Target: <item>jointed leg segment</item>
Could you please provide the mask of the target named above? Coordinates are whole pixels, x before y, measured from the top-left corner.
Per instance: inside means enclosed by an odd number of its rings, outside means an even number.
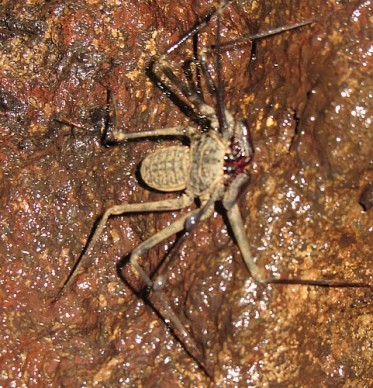
[[[146,284],[152,291],[152,295],[156,300],[157,303],[153,305],[160,310],[161,314],[166,321],[169,321],[171,327],[185,346],[188,352],[203,366],[203,355],[177,315],[176,315],[168,299],[164,296],[157,280],[153,281],[147,273],[142,268],[138,261],[140,256],[164,240],[180,232],[185,228],[185,224],[188,218],[196,215],[202,210],[198,208],[185,215],[164,229],[155,234],[135,248],[132,252],[130,258],[130,263]]]
[[[163,211],[169,211],[182,209],[192,204],[193,198],[184,193],[182,196],[178,198],[146,203],[124,204],[114,206],[106,210],[95,230],[93,235],[87,247],[83,251],[73,268],[58,295],[57,299],[60,297],[76,275],[78,269],[81,265],[84,257],[89,256],[99,237],[100,237],[109,217],[117,215],[121,215],[127,213],[152,212]],[[142,243],[138,248],[142,246]]]
[[[229,190],[227,191],[223,201],[223,204],[227,212],[227,216],[235,238],[238,245],[246,266],[251,275],[258,283],[271,284],[297,284],[318,286],[325,287],[338,287],[373,288],[370,284],[361,282],[354,282],[327,280],[301,279],[290,279],[266,277],[264,269],[260,268],[254,261],[251,252],[249,243],[238,205],[236,200],[243,186],[247,183],[248,179],[242,174],[237,177],[235,181],[233,181]]]
[[[162,128],[151,130],[132,133],[124,133],[116,130],[112,131],[116,142],[124,142],[128,140],[156,137],[163,137],[167,136],[174,137],[185,137],[189,138],[197,131],[193,127],[185,126],[179,126],[175,127]]]

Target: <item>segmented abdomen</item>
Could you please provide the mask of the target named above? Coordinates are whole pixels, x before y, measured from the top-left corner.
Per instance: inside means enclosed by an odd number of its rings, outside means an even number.
[[[190,161],[189,148],[184,146],[169,146],[155,151],[154,153],[147,156],[142,162],[140,172],[145,183],[149,186],[160,191],[167,192],[179,191],[185,189],[187,180],[190,173]]]

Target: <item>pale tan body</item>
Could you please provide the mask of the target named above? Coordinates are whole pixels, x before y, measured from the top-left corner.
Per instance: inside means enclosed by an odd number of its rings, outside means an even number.
[[[231,139],[240,137],[240,143],[249,158],[252,152],[246,139],[241,138],[245,133],[239,121],[235,121],[227,110],[225,113],[228,125],[223,135],[213,129],[203,134],[191,127],[174,127],[136,133],[126,133],[114,132],[113,134],[119,142],[142,138],[170,136],[181,137],[187,137],[190,142],[190,146],[179,145],[161,148],[149,155],[143,160],[140,170],[141,177],[147,185],[157,190],[165,192],[184,191],[179,197],[160,201],[131,204],[126,203],[114,206],[106,210],[81,258],[89,256],[95,244],[102,233],[109,217],[126,213],[171,211],[183,209],[192,205],[197,197],[200,201],[200,207],[192,210],[170,225],[157,233],[136,247],[130,254],[130,262],[147,286],[154,291],[154,295],[161,306],[161,315],[168,321],[191,355],[207,370],[202,353],[194,342],[192,338],[172,309],[170,303],[162,296],[160,292],[164,285],[163,275],[153,281],[145,272],[139,264],[138,259],[147,251],[164,240],[184,230],[188,222],[192,224],[207,219],[213,212],[216,201],[221,201],[227,212],[227,216],[246,265],[252,276],[259,282],[267,282],[261,270],[255,263],[252,258],[245,230],[237,203],[237,198],[243,186],[247,184],[249,177],[246,172],[237,175],[226,190],[224,184],[225,180],[229,178],[224,170],[224,158],[231,153]],[[205,108],[211,109],[210,120],[217,123],[215,112],[207,104]],[[77,265],[71,274],[62,291],[70,283],[76,272]]]
[[[191,128],[174,127],[130,134],[117,134],[118,141],[155,136],[187,136],[190,140],[190,148],[186,146],[173,146],[158,149],[143,160],[140,171],[142,177],[145,183],[156,190],[167,192],[184,190],[183,194],[177,198],[145,203],[116,205],[106,210],[86,250],[86,255],[90,253],[101,233],[109,217],[113,215],[121,215],[126,213],[168,211],[177,210],[191,206],[196,198],[200,198],[200,207],[192,210],[170,225],[157,233],[139,245],[131,252],[130,262],[139,274],[148,287],[152,289],[163,309],[162,315],[168,320],[188,350],[202,366],[204,362],[202,355],[190,335],[172,309],[169,302],[162,297],[159,293],[164,285],[164,280],[158,278],[153,281],[144,271],[138,261],[139,257],[156,245],[179,232],[185,229],[185,225],[194,217],[199,221],[203,221],[211,215],[214,210],[215,202],[221,200],[227,212],[227,216],[236,240],[248,269],[254,278],[260,282],[268,280],[263,277],[261,269],[256,265],[252,258],[245,230],[236,200],[242,186],[247,184],[249,178],[247,174],[239,174],[225,192],[224,183],[225,177],[224,168],[224,156],[230,152],[229,142],[214,130],[204,134],[197,134],[195,129]],[[232,126],[240,127],[237,123],[232,120]]]

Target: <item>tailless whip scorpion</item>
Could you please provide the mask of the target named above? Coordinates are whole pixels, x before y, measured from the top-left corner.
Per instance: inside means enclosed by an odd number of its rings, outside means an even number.
[[[247,269],[256,282],[268,284],[298,284],[333,287],[372,287],[368,284],[340,281],[301,279],[287,279],[271,277],[255,263],[252,256],[248,239],[238,204],[238,197],[248,184],[249,178],[249,167],[254,153],[248,129],[243,120],[235,118],[234,114],[225,107],[222,85],[222,52],[234,47],[288,31],[303,28],[317,21],[316,19],[309,19],[229,41],[221,42],[221,31],[222,15],[232,1],[220,1],[218,6],[162,54],[151,59],[146,70],[153,83],[169,96],[172,101],[195,125],[183,125],[144,131],[136,133],[123,133],[114,128],[109,135],[117,142],[126,144],[134,139],[173,137],[183,141],[183,144],[161,147],[142,161],[140,172],[142,179],[148,186],[161,192],[182,192],[178,197],[152,202],[119,204],[106,210],[67,279],[59,292],[58,298],[67,290],[83,261],[93,254],[93,249],[110,217],[129,213],[175,211],[192,206],[190,211],[134,248],[130,254],[129,262],[142,281],[151,292],[148,298],[154,307],[169,325],[184,348],[209,376],[213,374],[211,366],[207,365],[203,352],[173,309],[172,305],[162,292],[165,283],[162,275],[149,276],[139,263],[139,258],[152,248],[163,241],[183,231],[187,234],[196,224],[209,218],[213,213],[217,202],[221,203]],[[179,49],[185,42],[195,38],[212,21],[216,26],[216,40],[214,45],[200,50],[197,54],[182,63],[183,76],[176,75],[169,60],[169,55],[175,50]],[[201,84],[206,90],[208,103],[201,90]]]

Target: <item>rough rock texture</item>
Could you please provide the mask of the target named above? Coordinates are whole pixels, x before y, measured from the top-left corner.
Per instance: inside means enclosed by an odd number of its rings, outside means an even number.
[[[176,219],[181,212],[125,216],[111,219],[96,248],[71,287],[56,303],[51,304],[82,250],[96,220],[109,205],[125,202],[144,202],[174,195],[150,192],[137,183],[136,166],[151,151],[173,141],[146,141],[105,148],[100,141],[108,90],[115,96],[118,126],[132,132],[189,122],[187,118],[146,78],[145,67],[152,55],[163,52],[218,2],[177,0],[131,1],[76,0],[72,1],[3,0],[0,6],[0,195],[1,325],[0,386],[148,386],[367,386],[373,381],[373,323],[371,290],[350,288],[336,289],[294,285],[258,285],[250,278],[221,211],[193,230],[168,270],[167,294],[199,343],[204,345],[207,360],[215,366],[213,380],[209,379],[188,354],[153,309],[118,276],[116,265],[139,243]],[[253,256],[271,274],[288,278],[338,279],[372,282],[373,221],[372,212],[373,163],[372,98],[372,3],[364,0],[339,1],[266,0],[233,2],[223,14],[223,41],[312,17],[320,18],[317,23],[256,42],[256,59],[250,62],[253,47],[249,44],[234,48],[224,55],[224,89],[226,106],[237,116],[247,119],[256,153],[250,168],[252,181],[240,204]],[[143,259],[145,269],[155,265],[173,242],[167,240]],[[188,42],[170,57],[176,70],[192,50]],[[200,34],[200,46],[214,43],[215,31],[213,23]],[[127,271],[127,282],[137,283],[132,271]],[[59,123],[56,119],[74,121],[78,126]]]

